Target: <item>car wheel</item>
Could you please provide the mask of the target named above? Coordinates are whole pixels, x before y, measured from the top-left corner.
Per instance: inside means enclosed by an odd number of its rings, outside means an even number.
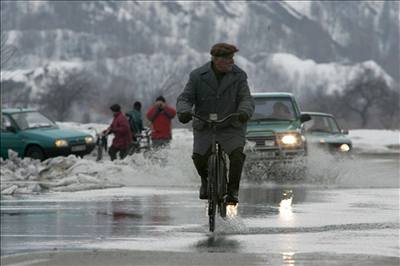
[[[36,146],[30,146],[27,151],[25,156],[33,159],[37,159],[42,161],[45,158],[43,150],[40,147]]]

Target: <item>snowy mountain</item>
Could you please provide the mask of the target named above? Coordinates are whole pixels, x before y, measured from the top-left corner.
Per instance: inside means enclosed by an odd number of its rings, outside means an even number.
[[[344,90],[353,73],[362,66],[371,67],[392,85],[399,82],[399,3],[395,1],[374,2],[344,1],[262,1],[236,2],[224,1],[202,2],[84,1],[14,1],[2,1],[1,5],[2,15],[2,31],[6,36],[6,45],[15,47],[17,52],[6,66],[2,64],[2,84],[6,92],[15,87],[15,80],[32,97],[45,87],[47,73],[51,73],[56,69],[83,69],[89,73],[98,92],[107,99],[102,101],[106,106],[111,100],[118,100],[124,105],[130,105],[133,98],[141,99],[147,106],[157,94],[164,93],[169,101],[174,102],[177,94],[181,91],[190,70],[202,64],[209,59],[209,50],[212,44],[222,41],[234,43],[240,48],[236,62],[248,72],[250,85],[254,91],[266,90],[290,91],[300,96],[306,91],[320,89],[323,83],[327,93]],[[13,98],[6,93],[2,103],[13,102]],[[312,84],[297,83],[298,78],[305,81],[313,80]],[[122,96],[109,95],[110,88]]]

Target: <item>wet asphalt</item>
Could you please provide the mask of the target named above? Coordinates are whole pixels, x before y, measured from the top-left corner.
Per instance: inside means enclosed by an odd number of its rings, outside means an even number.
[[[399,265],[399,172],[398,157],[383,158],[377,157],[360,158],[352,163],[353,167],[343,171],[341,185],[313,184],[289,184],[281,185],[244,183],[241,188],[237,214],[227,219],[217,218],[216,231],[212,234],[208,230],[205,202],[197,199],[197,186],[151,187],[134,187],[72,193],[1,198],[1,248],[2,262],[11,265],[17,261],[15,256],[33,252],[80,252],[100,252],[97,256],[103,256],[105,252],[117,251],[123,254],[127,250],[139,252],[144,260],[136,265],[173,265],[159,259],[169,251],[176,260],[176,265],[184,265],[185,259],[179,262],[180,255],[212,254],[215,260],[194,260],[192,264],[213,265],[228,265],[227,261],[216,254],[243,254],[242,258],[251,257],[260,259],[247,261],[249,265],[337,265]],[[92,260],[93,265],[104,265],[99,263]]]

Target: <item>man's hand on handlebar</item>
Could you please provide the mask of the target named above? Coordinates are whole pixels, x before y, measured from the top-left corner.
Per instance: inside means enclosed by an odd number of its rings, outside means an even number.
[[[106,136],[112,133],[111,129],[109,128],[107,129],[102,131],[101,134],[104,136]]]
[[[182,113],[178,113],[178,118],[181,123],[185,124],[192,120],[192,113],[190,112],[184,112]]]

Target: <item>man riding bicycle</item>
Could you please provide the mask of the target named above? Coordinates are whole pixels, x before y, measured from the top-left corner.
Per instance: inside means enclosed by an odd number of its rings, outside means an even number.
[[[246,122],[252,115],[254,111],[254,102],[251,96],[247,81],[247,74],[234,64],[233,56],[238,50],[235,46],[225,43],[218,43],[212,47],[210,53],[212,57],[211,61],[200,67],[192,71],[183,92],[178,96],[177,105],[178,118],[181,123],[188,123],[192,118],[192,109],[194,105],[194,113],[206,119],[215,114],[221,119],[233,113],[239,113],[237,119],[233,119],[223,126],[219,127],[217,131],[216,139],[223,149],[229,156],[229,176],[227,202],[235,204],[238,202],[238,194],[240,181],[245,158],[243,151],[245,143],[246,127]],[[194,137],[193,154],[192,158],[197,171],[201,178],[200,199],[208,199],[207,190],[208,158],[211,153],[210,145],[212,131],[206,124],[198,119],[193,120],[193,133]]]

